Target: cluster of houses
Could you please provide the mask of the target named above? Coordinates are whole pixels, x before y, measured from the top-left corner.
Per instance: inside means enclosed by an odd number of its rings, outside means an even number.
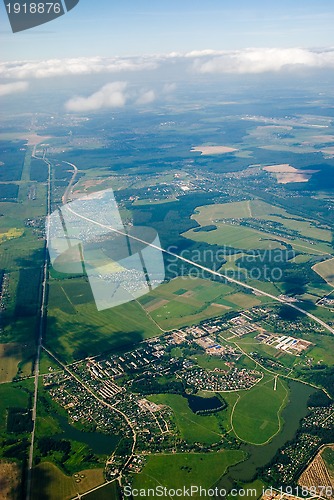
[[[255,370],[250,370],[233,368],[228,371],[219,371],[217,370],[209,372],[198,367],[194,367],[194,368],[183,372],[182,375],[183,380],[190,386],[191,386],[198,390],[217,392],[235,391],[249,389],[262,379],[263,375]]]

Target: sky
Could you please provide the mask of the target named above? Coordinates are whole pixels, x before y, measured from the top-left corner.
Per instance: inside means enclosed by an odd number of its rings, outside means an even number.
[[[205,49],[230,50],[253,47],[327,47],[333,45],[334,5],[333,0],[231,0],[96,0],[80,0],[79,4],[70,12],[56,20],[42,26],[16,34],[11,33],[4,6],[1,1],[0,18],[0,60],[45,59],[67,57],[133,55],[176,52],[186,52]]]
[[[334,0],[328,0],[192,0],[80,0],[77,6],[60,18],[33,29],[12,34],[4,5],[0,2],[0,97],[2,101],[10,95],[24,94],[35,89],[64,89],[70,80],[72,87],[70,94],[64,99],[63,108],[69,112],[91,112],[107,108],[120,108],[128,105],[147,106],[159,99],[169,99],[181,79],[188,83],[195,80],[206,81],[226,75],[247,75],[282,74],[303,76],[309,72],[316,76],[319,70],[329,71],[332,79],[334,68]]]

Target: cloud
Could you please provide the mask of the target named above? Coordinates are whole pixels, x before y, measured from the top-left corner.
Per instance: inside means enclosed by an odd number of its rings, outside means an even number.
[[[154,90],[147,90],[149,91],[142,92],[136,101],[136,104],[143,105],[151,103],[156,99],[156,96]]]
[[[69,100],[65,105],[66,109],[73,112],[86,112],[98,110],[106,108],[121,108],[127,103],[127,96],[125,92],[127,86],[127,82],[114,82],[105,85],[98,91],[87,97],[75,97]]]
[[[70,112],[85,112],[96,111],[109,108],[121,108],[127,104],[143,106],[155,102],[158,98],[162,101],[168,99],[177,86],[173,83],[164,84],[161,88],[151,89],[143,88],[134,85],[130,86],[128,82],[120,81],[107,84],[92,94],[86,97],[78,96],[74,96],[65,103],[66,110]]]
[[[318,50],[295,48],[284,49],[280,48],[249,48],[235,51],[201,50],[196,50],[182,54],[176,52],[134,57],[90,57],[59,59],[52,59],[41,61],[16,61],[0,63],[0,78],[4,78],[17,80],[22,79],[34,79],[53,78],[65,76],[76,76],[96,74],[112,74],[159,70],[167,70],[170,75],[173,70],[179,75],[187,75],[189,69],[202,74],[224,73],[237,74],[272,72],[302,68],[334,68],[334,48]]]
[[[121,58],[117,57],[111,58],[91,57],[89,58],[52,59],[41,61],[24,61],[4,62],[0,63],[0,77],[7,78],[50,78],[62,76],[88,75],[91,74],[108,73],[131,72],[157,68],[157,63],[155,57],[143,57]]]
[[[0,96],[3,96],[19,92],[22,92],[26,90],[29,86],[28,82],[22,81],[18,81],[20,82],[16,82],[5,84],[0,84]]]
[[[217,55],[225,53],[226,52],[208,49],[207,49],[205,50],[196,50],[189,52],[184,55],[184,57],[188,58],[201,57]]]
[[[221,73],[234,74],[256,74],[268,72],[277,72],[286,69],[315,68],[334,68],[334,50],[314,51],[299,48],[285,49],[266,48],[268,49],[248,49],[231,52],[216,52],[213,57],[208,57],[207,51],[200,53],[190,53],[185,56],[189,57],[195,57],[193,64],[193,68],[195,72],[207,74]]]
[[[172,93],[176,90],[177,86],[175,83],[167,83],[163,85],[162,92],[164,94],[168,94]]]

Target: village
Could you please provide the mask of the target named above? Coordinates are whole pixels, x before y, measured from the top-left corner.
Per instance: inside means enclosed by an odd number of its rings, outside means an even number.
[[[67,411],[71,422],[77,422],[85,428],[119,437],[123,443],[121,452],[117,447],[108,460],[106,471],[108,479],[113,479],[123,470],[139,471],[145,463],[145,454],[155,452],[183,452],[192,449],[182,438],[176,424],[173,409],[167,404],[157,404],[149,400],[152,394],[177,394],[185,398],[189,395],[212,393],[213,397],[220,394],[249,390],[262,380],[264,373],[256,367],[252,369],[243,364],[243,352],[234,341],[249,335],[259,343],[268,345],[277,351],[298,357],[310,347],[311,343],[295,338],[267,332],[261,326],[260,319],[272,316],[272,312],[265,308],[259,307],[248,311],[235,314],[229,318],[219,317],[204,321],[199,324],[166,332],[159,337],[149,338],[139,343],[136,348],[127,352],[104,354],[76,362],[61,371],[50,369],[43,379],[45,388],[53,399]],[[266,359],[272,363],[271,368],[281,367],[280,362]],[[205,368],[199,362],[204,357],[210,365]],[[220,411],[227,406],[218,402],[215,411]],[[261,361],[261,356],[253,353],[255,360]],[[202,445],[197,444],[196,451],[202,451]],[[332,413],[328,421],[332,422]]]

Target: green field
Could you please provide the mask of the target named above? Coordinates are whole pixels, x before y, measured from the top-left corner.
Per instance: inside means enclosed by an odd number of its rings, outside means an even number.
[[[227,312],[232,309],[238,310],[252,307],[260,304],[263,300],[252,294],[247,294],[240,292],[236,292],[236,288],[232,285],[224,284],[212,281],[208,279],[179,277],[172,280],[168,283],[162,285],[152,292],[139,299],[139,301],[154,320],[161,328],[168,330],[198,323],[203,320],[209,318],[223,315]]]
[[[298,264],[301,264],[308,263],[311,259],[310,255],[300,254],[298,255],[292,259],[291,258],[291,262]]]
[[[0,430],[6,429],[7,409],[12,407],[29,408],[29,392],[23,389],[22,387],[28,384],[18,383],[12,384],[4,384],[0,385]]]
[[[84,498],[84,500],[120,500],[121,498],[117,481],[114,481],[114,482],[107,484],[101,488],[93,492],[89,493],[86,495],[82,495],[82,498]]]
[[[158,335],[161,331],[136,301],[110,309],[102,311],[98,311],[94,302],[89,284],[84,278],[66,280],[50,280],[49,289],[48,322],[46,345],[56,354],[67,361],[103,352],[112,349],[133,345],[146,338]]]
[[[242,484],[242,487],[240,492],[237,496],[230,494],[227,495],[227,500],[256,500],[262,498],[263,492],[266,488],[264,483],[261,480],[257,479],[251,483]],[[244,493],[247,492],[247,494]],[[256,495],[255,493],[256,490]]]
[[[160,394],[147,397],[149,399],[157,404],[163,404],[171,407],[174,413],[177,426],[183,439],[190,444],[197,442],[209,445],[220,441],[222,437],[218,423],[218,419],[217,415],[201,416],[194,414],[189,407],[186,399],[179,395],[171,394]]]
[[[207,370],[212,371],[216,368],[223,370],[227,370],[228,371],[230,369],[223,360],[219,357],[211,356],[205,354],[193,356],[193,358],[200,367]]]
[[[38,318],[36,311],[39,300],[40,270],[42,266],[44,241],[40,238],[42,232],[37,233],[35,229],[26,225],[26,219],[41,218],[42,229],[44,227],[43,218],[46,213],[46,186],[42,184],[36,184],[35,199],[27,197],[32,184],[30,180],[30,166],[32,147],[28,147],[25,154],[21,178],[16,182],[19,186],[19,196],[18,203],[12,203],[4,202],[0,203],[0,267],[5,271],[7,278],[6,291],[1,318],[0,341],[2,345],[0,349],[1,366],[0,381],[9,381],[17,374],[27,376],[31,375],[32,361],[35,350],[35,342]],[[23,143],[17,143],[16,148],[22,148]],[[8,145],[15,148],[15,141]],[[19,166],[14,160],[13,167]]]
[[[334,476],[334,448],[332,447],[326,447],[321,454],[321,458],[322,457],[331,476]]]
[[[324,363],[332,366],[333,360],[334,340],[333,336],[320,336],[315,334],[311,336],[307,339],[314,343],[314,347],[311,347],[307,352],[307,357],[312,357],[315,363]]]
[[[277,391],[274,390],[274,379],[266,377],[265,381],[260,383],[250,390],[240,394],[240,398],[237,402],[234,409],[232,417],[232,423],[234,432],[241,440],[252,444],[261,445],[269,441],[280,429],[282,424],[281,419],[281,413],[288,400],[288,389],[284,383],[279,379],[277,382]]]
[[[230,302],[234,304],[242,309],[248,309],[261,304],[261,300],[253,294],[237,293],[235,294],[229,295],[226,299]]]
[[[250,200],[248,201],[210,205],[197,207],[192,217],[202,227],[213,224],[217,226],[217,229],[209,232],[197,232],[190,230],[182,235],[195,241],[204,242],[246,250],[255,249],[267,249],[284,248],[283,243],[291,244],[296,251],[317,255],[333,253],[330,244],[333,234],[327,229],[317,226],[312,222],[290,214],[285,210],[258,200]],[[256,220],[262,222],[262,230],[250,227],[240,226],[239,223],[244,220],[252,221]],[[293,237],[279,236],[270,229],[268,222],[273,226],[282,230],[293,232]],[[309,243],[311,239],[315,240],[315,244]],[[230,219],[234,219],[234,223],[232,224]]]
[[[50,373],[50,371],[56,371],[61,369],[61,367],[55,362],[53,358],[52,358],[43,350],[41,351],[40,360],[40,365],[39,370],[41,374]]]
[[[171,489],[173,488],[188,487],[192,485],[202,486],[204,488],[209,488],[213,486],[226,471],[229,467],[238,463],[246,458],[246,454],[241,451],[234,450],[215,453],[204,454],[200,453],[164,455],[159,455],[151,456],[148,461],[141,474],[137,475],[134,480],[133,487],[138,489],[143,488],[154,488],[160,485]],[[191,498],[199,498],[199,496],[195,495]]]
[[[236,225],[230,225],[226,223],[220,226],[217,224],[217,229],[209,232],[194,232],[192,229],[181,235],[198,242],[206,242],[210,244],[231,247],[238,249],[250,250],[251,249],[258,249],[262,250],[267,249],[274,249],[276,248],[283,249],[283,246],[273,238],[270,234],[262,233],[256,230]]]
[[[12,343],[8,343],[6,344],[0,344],[0,382],[10,382],[17,374],[20,365],[20,367],[24,364],[24,360],[31,358],[30,360],[32,360],[34,353],[34,345],[23,346],[22,344]],[[28,375],[31,374],[31,366],[29,366],[27,372]]]
[[[198,323],[206,319],[219,316],[221,315],[229,309],[229,307],[223,305],[202,307],[202,305],[195,306],[186,304],[178,303],[178,301],[173,301],[168,304],[163,306],[152,313],[151,314],[152,318],[163,328],[167,330],[181,327]]]
[[[58,468],[53,464],[49,462],[45,462],[38,465],[33,472],[32,498],[44,500],[68,500],[75,496],[79,493],[83,493],[101,484],[104,482],[103,469],[84,470],[79,473],[78,476],[67,476]]]
[[[330,259],[315,265],[312,269],[322,277],[329,285],[334,286],[334,259]]]

